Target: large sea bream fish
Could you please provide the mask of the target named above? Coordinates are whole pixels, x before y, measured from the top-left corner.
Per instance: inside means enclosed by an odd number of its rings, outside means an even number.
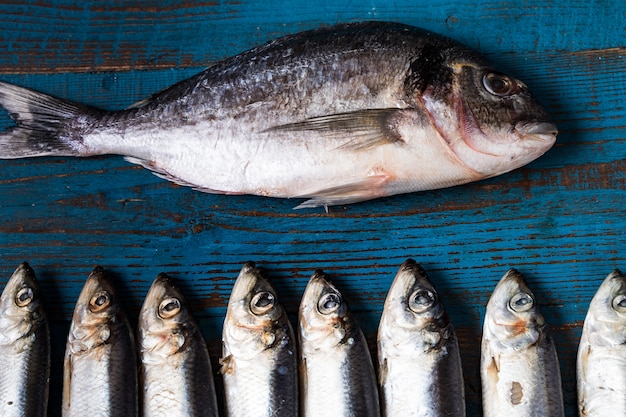
[[[452,186],[502,174],[526,164],[542,155],[554,144],[557,128],[523,83],[498,71],[472,50],[448,38],[407,25],[381,22],[363,22],[329,27],[286,36],[217,63],[202,72],[121,111],[105,111],[0,82],[0,102],[18,125],[0,134],[0,160],[51,155],[66,156],[121,155],[171,181],[210,193],[247,194],[288,198],[308,198],[300,207],[326,206],[352,203],[384,196]]]

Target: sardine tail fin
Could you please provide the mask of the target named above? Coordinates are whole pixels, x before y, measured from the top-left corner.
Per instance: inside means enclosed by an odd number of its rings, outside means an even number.
[[[0,82],[0,106],[7,110],[11,118],[16,122],[17,126],[8,129],[0,133],[0,159],[14,159],[18,158],[57,155],[55,156],[75,156],[84,155],[82,144],[79,135],[69,135],[67,122],[86,111],[88,107],[63,100],[25,88],[16,86],[8,83]]]
[[[366,177],[366,178],[339,186],[321,190],[312,193],[296,196],[298,198],[304,198],[309,197],[311,198],[293,208],[295,209],[322,207],[326,207],[344,204],[350,204],[365,201],[383,196],[382,188],[389,178],[387,175],[381,174]]]

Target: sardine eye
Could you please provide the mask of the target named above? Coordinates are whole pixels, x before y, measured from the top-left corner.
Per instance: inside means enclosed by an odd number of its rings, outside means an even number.
[[[520,88],[518,84],[511,78],[506,75],[498,73],[488,73],[483,76],[483,85],[487,91],[491,94],[502,97],[510,96],[519,92]]]
[[[30,287],[24,287],[19,290],[16,295],[15,300],[17,306],[22,307],[29,305],[33,300],[34,298],[34,292],[32,288]]]
[[[327,293],[321,297],[318,303],[318,308],[319,312],[325,315],[330,314],[338,310],[341,305],[342,301],[340,295],[336,293]]]
[[[270,310],[275,304],[275,296],[269,292],[266,291],[255,294],[250,303],[251,311],[255,314],[263,314]]]
[[[106,308],[110,304],[111,298],[109,293],[105,291],[101,291],[92,296],[89,304],[89,308],[91,312],[98,312]]]
[[[181,302],[176,298],[167,298],[160,303],[158,311],[158,315],[163,319],[167,319],[172,317],[179,313],[181,308]]]
[[[411,310],[417,313],[422,313],[428,310],[435,304],[436,298],[435,294],[431,291],[426,289],[420,289],[413,292],[410,296],[408,305]]]
[[[619,295],[618,295],[613,299],[612,304],[613,309],[619,312],[626,312],[626,295],[622,294],[621,294]]]
[[[534,304],[534,300],[530,295],[524,292],[515,294],[509,301],[509,306],[513,311],[518,312],[525,312],[533,308]]]

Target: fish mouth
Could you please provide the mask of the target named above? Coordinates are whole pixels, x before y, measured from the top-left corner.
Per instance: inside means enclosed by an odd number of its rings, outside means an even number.
[[[229,306],[232,299],[234,305],[242,300],[246,300],[254,288],[261,275],[254,262],[248,261],[243,266],[233,286],[229,300]]]
[[[554,142],[558,133],[558,129],[554,123],[542,121],[543,122],[518,122],[515,126],[515,130],[519,135],[525,139],[531,139],[548,142]]]

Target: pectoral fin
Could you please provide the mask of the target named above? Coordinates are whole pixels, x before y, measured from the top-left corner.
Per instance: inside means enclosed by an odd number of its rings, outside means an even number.
[[[71,400],[71,382],[72,376],[71,355],[66,351],[64,361],[63,385],[62,396],[62,407],[63,415],[69,415],[69,411]]]
[[[378,382],[381,387],[385,385],[387,379],[388,371],[388,363],[387,358],[384,358],[384,359],[378,369]]]
[[[369,109],[346,113],[336,114],[311,118],[304,121],[273,127],[264,132],[275,132],[279,131],[296,132],[301,131],[318,132],[323,137],[342,139],[347,141],[338,149],[351,150],[365,150],[382,145],[403,142],[395,126],[403,110],[390,108],[392,109]]]
[[[296,198],[311,198],[294,208],[295,209],[321,207],[322,206],[326,207],[335,205],[348,204],[364,201],[382,196],[381,188],[390,178],[386,175],[372,175],[361,180],[330,188],[324,189],[303,195],[293,196]]]
[[[234,359],[232,355],[228,355],[221,358],[219,359],[219,363],[221,366],[219,373],[223,375],[227,374],[231,374],[234,373],[235,369],[235,363]]]

